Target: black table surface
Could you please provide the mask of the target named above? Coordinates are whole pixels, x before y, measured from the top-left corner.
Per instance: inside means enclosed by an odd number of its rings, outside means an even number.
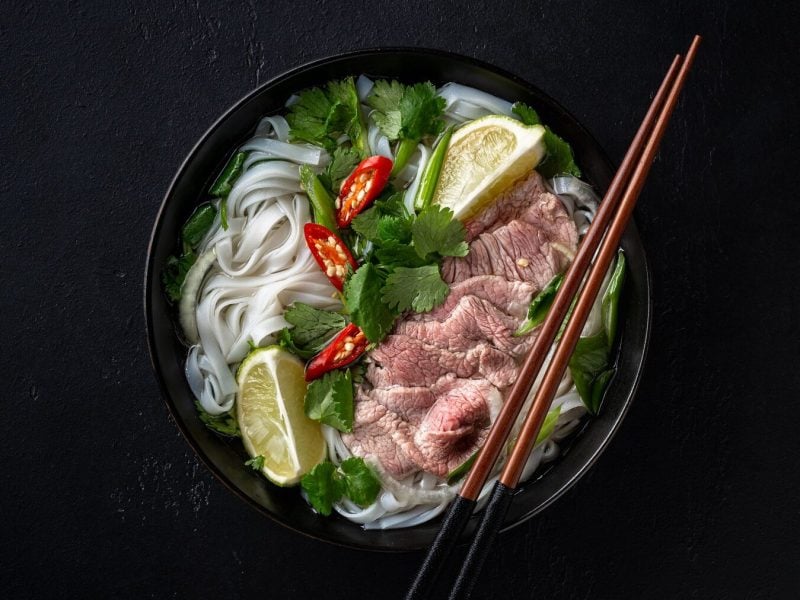
[[[148,238],[164,191],[185,155],[211,122],[243,94],[284,70],[338,51],[389,45],[426,46],[454,51],[496,64],[538,85],[569,108],[618,162],[671,58],[698,32],[706,37],[636,214],[653,271],[655,314],[650,350],[639,395],[615,440],[586,477],[545,512],[502,536],[479,585],[480,598],[796,598],[800,589],[800,520],[796,415],[800,378],[798,151],[798,10],[792,2],[539,2],[389,2],[354,6],[333,2],[149,2],[4,2],[0,8],[1,215],[0,220],[0,352],[3,380],[0,571],[4,598],[400,598],[421,558],[421,554],[377,554],[343,549],[301,536],[263,517],[230,493],[207,472],[171,422],[151,370],[143,327],[142,284]]]

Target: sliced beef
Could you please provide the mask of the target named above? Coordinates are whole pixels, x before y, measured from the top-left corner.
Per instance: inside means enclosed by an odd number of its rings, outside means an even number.
[[[469,458],[481,446],[500,407],[504,390],[517,379],[519,358],[528,351],[536,334],[516,338],[512,335],[525,316],[531,297],[555,275],[565,269],[577,246],[576,227],[557,198],[546,191],[540,177],[535,172],[502,194],[492,206],[466,224],[471,252],[464,258],[447,258],[442,265],[443,278],[450,284],[450,294],[442,306],[428,313],[407,316],[369,356],[365,379],[357,391],[353,433],[342,435],[345,443],[355,455],[376,458],[391,476],[400,479],[423,470],[442,477]]]
[[[466,352],[477,343],[488,341],[496,348],[517,357],[525,353],[529,345],[529,337],[514,337],[513,334],[519,324],[519,320],[506,314],[486,300],[470,295],[463,297],[444,321],[403,321],[396,326],[395,333],[409,336],[430,345],[456,352]]]
[[[499,275],[511,281],[523,281],[532,282],[539,290],[556,274],[564,270],[568,263],[575,248],[550,242],[535,226],[523,221],[515,220],[491,232],[483,233],[470,244],[470,253],[462,258],[447,258],[442,265],[442,274],[445,281],[449,283],[481,275]]]
[[[452,374],[460,378],[483,377],[496,386],[502,388],[511,385],[516,378],[517,366],[513,357],[484,342],[474,343],[467,351],[452,351],[429,344],[416,338],[400,334],[391,334],[371,354],[372,360],[380,366],[371,365],[367,371],[367,379],[377,388],[394,386],[430,386],[442,376]]]
[[[573,221],[558,198],[547,191],[540,175],[535,171],[521,180],[504,192],[489,206],[478,215],[465,224],[469,241],[484,232],[490,232],[512,221],[519,220],[535,226],[545,239],[559,241],[572,248],[577,245],[577,233]]]
[[[500,275],[481,275],[457,282],[452,285],[444,303],[429,313],[412,313],[404,320],[409,321],[442,321],[446,319],[464,296],[473,296],[489,302],[504,313],[516,319],[523,319],[526,314],[535,289],[531,283],[522,281],[509,281]]]

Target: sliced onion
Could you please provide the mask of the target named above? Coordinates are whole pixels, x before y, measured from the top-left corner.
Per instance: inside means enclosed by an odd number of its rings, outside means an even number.
[[[188,271],[181,289],[181,297],[179,303],[179,321],[185,336],[190,343],[196,344],[199,340],[196,317],[197,296],[204,278],[216,260],[216,251],[212,248],[201,255]]]

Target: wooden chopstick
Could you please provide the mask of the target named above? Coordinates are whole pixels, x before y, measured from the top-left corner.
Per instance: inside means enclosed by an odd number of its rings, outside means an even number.
[[[495,485],[480,524],[450,596],[450,600],[469,598],[479,575],[493,541],[500,529],[518,483],[544,419],[552,402],[589,314],[616,253],[669,121],[696,54],[701,38],[695,36],[661,110],[640,158],[637,162],[629,183],[619,203],[617,211],[606,232],[568,322],[532,403],[516,442],[498,480]]]
[[[654,127],[668,94],[672,89],[681,58],[676,56],[610,186],[568,272],[533,345],[476,461],[444,520],[438,534],[405,598],[409,600],[421,600],[428,597],[433,590],[435,581],[444,563],[450,554],[474,509],[476,500],[500,453],[521,409],[539,370],[590,264],[622,195],[623,190],[639,160],[649,132]],[[488,508],[484,515],[485,533],[500,525],[490,523]],[[496,508],[491,515],[500,514],[500,522],[507,506]],[[461,588],[471,582],[464,577]],[[480,556],[475,550],[473,561]],[[535,427],[537,434],[541,422]],[[693,49],[699,40],[696,36]]]

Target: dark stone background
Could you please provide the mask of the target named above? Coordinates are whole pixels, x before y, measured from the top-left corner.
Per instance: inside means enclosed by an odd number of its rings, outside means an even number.
[[[619,161],[673,53],[684,50],[695,31],[705,35],[704,45],[650,177],[637,217],[654,274],[655,318],[650,352],[639,396],[613,443],[586,477],[543,514],[503,536],[481,583],[480,598],[798,598],[800,558],[796,419],[800,372],[797,163],[798,11],[794,2],[536,2],[398,2],[355,5],[333,2],[151,2],[3,2],[0,8],[0,191],[3,195],[0,222],[0,361],[3,382],[0,567],[3,596],[15,598],[400,598],[422,556],[369,554],[322,544],[293,533],[257,514],[210,477],[170,421],[151,371],[145,342],[141,289],[148,236],[164,191],[182,159],[211,122],[244,93],[287,68],[342,50],[389,45],[415,45],[446,49],[494,63],[538,85],[568,107]]]

